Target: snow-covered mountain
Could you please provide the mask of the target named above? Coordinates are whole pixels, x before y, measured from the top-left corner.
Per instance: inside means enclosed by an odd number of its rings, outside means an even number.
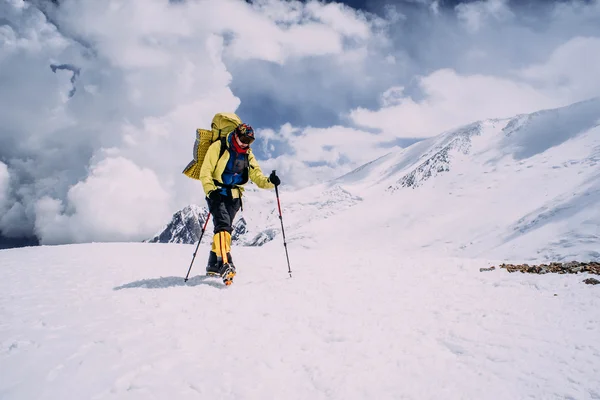
[[[189,205],[173,214],[171,221],[167,224],[152,238],[147,241],[151,243],[181,243],[188,244],[195,243],[199,238],[208,213],[207,209],[194,205]]]
[[[367,232],[373,227],[383,227],[405,251],[429,251],[460,256],[490,256],[533,260],[600,259],[600,99],[593,99],[555,110],[547,110],[503,120],[480,121],[391,153],[332,182],[351,193],[361,194],[366,200],[354,210],[339,217],[355,219],[358,231]],[[367,221],[359,217],[375,207],[389,209],[388,213],[371,213]],[[324,225],[318,232],[330,233]],[[340,220],[336,219],[329,222],[334,225]]]
[[[192,244],[197,242],[199,238],[209,212],[207,208],[192,204],[174,213],[171,221],[167,224],[155,235],[146,242],[152,243],[173,243]],[[232,241],[239,242],[244,239],[247,231],[245,218],[236,218],[233,224]],[[205,235],[211,236],[212,228],[209,223],[206,227]]]

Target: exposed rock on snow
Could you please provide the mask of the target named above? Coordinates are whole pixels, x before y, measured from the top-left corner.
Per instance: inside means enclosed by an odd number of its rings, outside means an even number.
[[[409,173],[405,175],[398,181],[396,185],[392,185],[387,189],[394,191],[403,187],[417,188],[429,179],[439,174],[450,170],[450,165],[453,152],[460,152],[464,154],[469,154],[472,136],[481,134],[482,125],[478,122],[464,127],[455,131],[448,135],[447,139],[442,142],[440,147],[436,147],[424,155],[425,160]]]
[[[534,265],[524,264],[502,264],[498,267],[506,269],[509,272],[515,272],[543,274],[547,273],[570,274],[574,274],[588,272],[588,273],[600,275],[600,263],[596,262],[581,262],[573,261],[566,263],[555,263]]]
[[[278,232],[276,229],[266,229],[254,237],[248,244],[248,246],[261,246],[270,241],[274,239]]]
[[[173,214],[171,221],[158,233],[151,239],[147,242],[154,243],[175,243],[192,244],[197,242],[208,213],[208,209],[193,205],[189,205]]]
[[[531,118],[530,115],[520,115],[511,119],[507,124],[502,130],[506,137],[510,137],[514,133],[523,128],[524,128]]]
[[[246,220],[242,217],[241,217],[236,221],[235,221],[232,227],[233,228],[232,235],[232,241],[237,241],[241,239],[247,232],[247,224]]]

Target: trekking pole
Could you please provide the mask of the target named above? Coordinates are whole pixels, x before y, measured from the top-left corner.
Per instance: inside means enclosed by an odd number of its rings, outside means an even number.
[[[207,215],[205,223],[202,229],[200,237],[198,241],[198,243],[195,250],[193,254],[193,257],[187,274],[183,282],[187,282],[188,278],[190,272],[195,258],[200,244],[202,238],[207,225],[210,218],[210,211]]]
[[[292,277],[290,264],[285,235],[281,208],[279,196],[278,191],[278,185],[275,185],[275,189],[276,193],[278,207],[279,213],[279,218],[281,222],[282,232],[284,244],[288,266],[288,272],[290,276],[290,278]],[[275,174],[276,170],[273,170],[274,175]]]

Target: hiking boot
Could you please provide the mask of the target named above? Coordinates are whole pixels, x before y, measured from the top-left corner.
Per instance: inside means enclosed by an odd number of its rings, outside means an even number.
[[[209,258],[206,269],[206,275],[215,276],[221,276],[222,278],[224,271],[225,273],[226,268],[223,268],[223,259],[215,254],[217,253],[210,251]],[[231,254],[227,252],[227,256],[229,263],[225,265],[231,266],[235,270],[232,260]],[[235,276],[235,271],[234,274]]]
[[[220,276],[220,270],[223,262],[219,263],[216,253],[215,253],[211,251],[209,255],[208,264],[207,262],[206,271],[206,275],[209,275]]]

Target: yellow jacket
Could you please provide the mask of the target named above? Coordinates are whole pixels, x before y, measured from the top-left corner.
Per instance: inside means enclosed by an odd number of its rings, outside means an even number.
[[[200,177],[206,197],[212,191],[218,189],[214,182],[215,181],[222,183],[222,175],[230,158],[229,147],[229,139],[230,133],[225,141],[227,149],[219,159],[221,147],[221,141],[219,140],[212,143],[207,152],[200,171]],[[266,189],[273,189],[275,186],[268,181],[268,177],[264,175],[250,148],[247,153],[249,166],[248,171],[248,176],[251,181],[261,188]],[[242,186],[245,183],[236,186],[238,190],[232,190],[232,196],[235,198],[241,197],[244,190]]]

